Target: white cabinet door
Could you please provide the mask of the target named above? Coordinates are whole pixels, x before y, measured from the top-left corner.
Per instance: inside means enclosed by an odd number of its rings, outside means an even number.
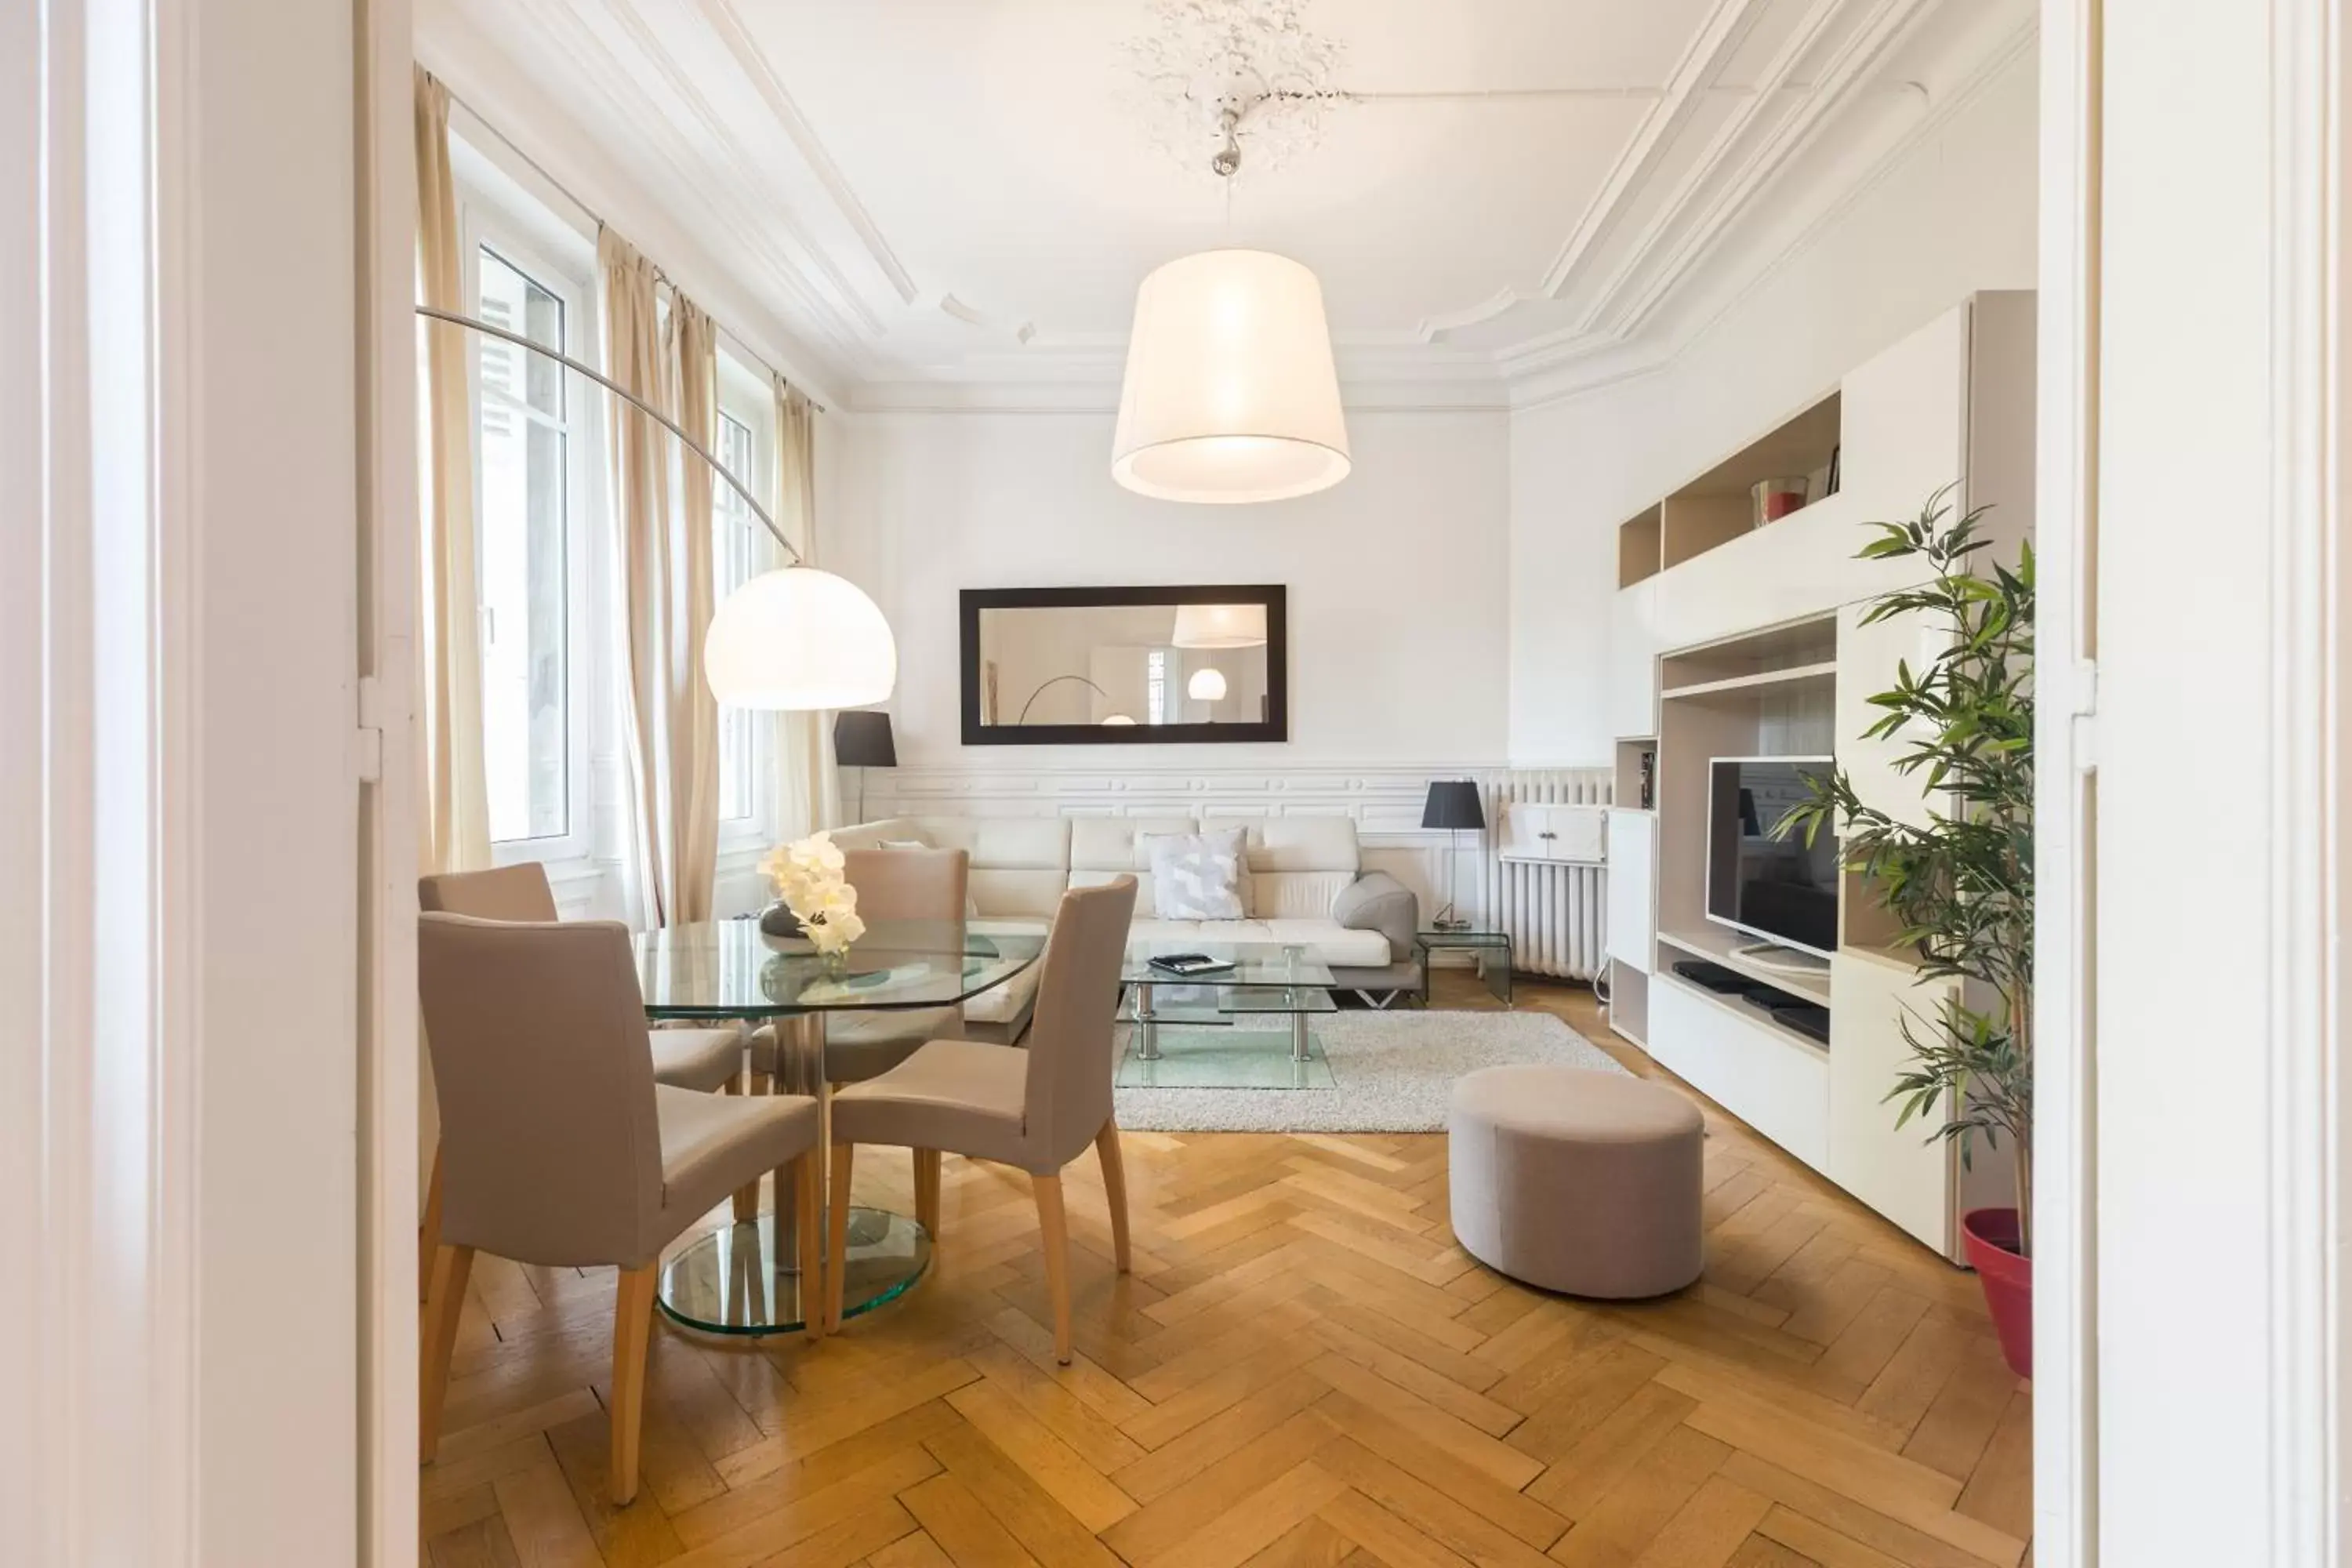
[[[1516,802],[1506,804],[1497,850],[1502,858],[1570,864],[1601,864],[1607,858],[1604,821],[1608,808],[1591,805]]]
[[[1607,715],[1613,738],[1653,737],[1657,731],[1656,701],[1656,603],[1659,583],[1654,578],[1620,590],[1612,599],[1607,666]]]
[[[1927,826],[1930,802],[1921,789],[1925,773],[1900,773],[1891,764],[1927,732],[1915,728],[1888,738],[1864,741],[1864,733],[1885,714],[1871,703],[1871,696],[1893,688],[1906,661],[1916,675],[1935,658],[1944,634],[1927,616],[1906,615],[1869,626],[1861,624],[1869,605],[1856,603],[1840,609],[1834,703],[1834,753],[1864,803],[1914,826]]]
[[[1652,972],[1654,960],[1654,872],[1655,816],[1650,812],[1612,808],[1607,816],[1608,869],[1606,949],[1609,957],[1645,973]]]
[[[1839,1185],[1937,1252],[1958,1258],[1952,1196],[1956,1153],[1917,1119],[1897,1130],[1898,1107],[1885,1099],[1913,1058],[1901,1029],[1906,1017],[1924,1039],[1954,982],[1915,983],[1915,971],[1888,961],[1842,952],[1832,960],[1832,1032],[1828,1173]]]
[[[1855,519],[1901,521],[1915,517],[1933,491],[1964,479],[1970,309],[1965,302],[1932,321],[1844,376],[1841,386],[1842,488],[1856,503]]]
[[[1518,802],[1505,802],[1502,807],[1502,818],[1497,838],[1497,852],[1502,858],[1515,860],[1541,860],[1547,858],[1547,842],[1542,836],[1548,829],[1548,817],[1540,805]]]

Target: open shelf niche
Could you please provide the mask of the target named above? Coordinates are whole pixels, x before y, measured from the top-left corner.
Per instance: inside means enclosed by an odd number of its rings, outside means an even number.
[[[1710,1005],[1731,1009],[1755,1026],[1816,1060],[1826,1060],[1827,1047],[1771,1017],[1763,1005],[1707,990],[1674,973],[1674,963],[1694,959],[1722,965],[1791,1001],[1830,1007],[1830,973],[1791,973],[1739,954],[1749,939],[1706,918],[1705,898],[1710,759],[1720,757],[1827,756],[1835,754],[1837,619],[1814,617],[1668,655],[1662,660],[1657,799],[1660,821],[1656,980]]]
[[[1828,494],[1832,466],[1842,438],[1842,396],[1834,391],[1665,497],[1659,508],[1662,568],[1671,567],[1754,531],[1753,487],[1767,479],[1804,478],[1809,504]]]
[[[1619,588],[1630,587],[1663,570],[1663,504],[1654,504],[1633,518],[1620,525],[1618,541]]]

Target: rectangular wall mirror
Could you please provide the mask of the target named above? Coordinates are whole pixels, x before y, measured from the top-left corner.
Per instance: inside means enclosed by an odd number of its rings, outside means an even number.
[[[1220,585],[963,590],[961,596],[962,741],[967,745],[1242,742],[1287,740],[1285,589],[1278,585]]]

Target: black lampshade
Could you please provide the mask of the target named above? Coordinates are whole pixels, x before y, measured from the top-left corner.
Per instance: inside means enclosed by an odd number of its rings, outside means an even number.
[[[834,735],[835,760],[840,765],[862,767],[893,767],[898,766],[889,714],[880,710],[843,710],[836,715]]]
[[[1469,829],[1484,830],[1485,823],[1478,785],[1469,781],[1433,781],[1430,785],[1421,826],[1424,828],[1454,830]]]

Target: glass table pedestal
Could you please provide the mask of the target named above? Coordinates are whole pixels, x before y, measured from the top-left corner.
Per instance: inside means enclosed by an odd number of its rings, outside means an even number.
[[[664,1314],[682,1326],[721,1335],[769,1335],[804,1330],[813,1303],[804,1299],[803,1276],[797,1268],[792,1214],[784,1214],[782,1225],[772,1212],[701,1236],[662,1266],[656,1297]],[[844,1316],[852,1318],[898,1298],[920,1278],[931,1258],[931,1238],[920,1225],[904,1216],[866,1206],[850,1210]]]

